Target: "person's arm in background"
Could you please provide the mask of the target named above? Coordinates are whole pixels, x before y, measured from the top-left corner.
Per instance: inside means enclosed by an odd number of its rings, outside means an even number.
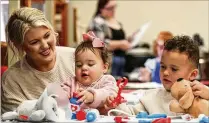
[[[140,74],[138,79],[143,82],[150,82],[151,80],[151,72],[148,68],[144,67],[140,67],[139,70],[139,74]]]
[[[108,44],[108,48],[107,46],[108,50],[112,51],[118,49],[126,51],[126,50],[130,49],[130,43],[126,40],[119,41],[111,40],[110,41]]]
[[[156,63],[155,59],[147,59],[145,63],[144,64],[145,67],[140,67],[139,70],[140,73],[138,74],[140,74],[139,79],[140,81],[145,82],[151,82],[152,80],[152,72],[155,68],[156,67]]]
[[[110,33],[107,28],[108,28],[105,24],[104,20],[100,18],[98,18],[98,17],[94,19],[90,24],[88,28],[88,31],[93,31],[95,35],[106,43],[107,45],[108,50],[113,51],[118,49],[125,50],[123,51],[130,49],[131,46],[128,40],[119,40],[121,41],[114,40],[110,40],[107,35],[109,34],[107,33]]]

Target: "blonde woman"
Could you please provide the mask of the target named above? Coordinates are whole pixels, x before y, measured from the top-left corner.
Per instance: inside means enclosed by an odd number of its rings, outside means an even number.
[[[2,79],[2,92],[1,108],[2,113],[13,110],[24,100],[37,99],[41,94],[44,90],[47,84],[55,82],[63,83],[69,77],[74,77],[74,60],[73,56],[74,50],[69,48],[61,47],[56,47],[57,39],[57,34],[49,22],[45,17],[42,11],[34,8],[29,8],[21,8],[13,12],[8,21],[6,28],[6,34],[8,46],[14,51],[18,51],[19,52],[14,52],[14,56],[20,59],[13,65],[3,74]]]

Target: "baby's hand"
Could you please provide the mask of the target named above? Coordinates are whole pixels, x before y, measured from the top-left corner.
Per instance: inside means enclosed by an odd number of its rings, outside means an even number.
[[[199,81],[196,80],[190,83],[190,84],[192,88],[193,92],[195,96],[199,96],[203,98],[204,99],[205,99],[209,100],[209,87],[206,86],[199,82]]]
[[[88,91],[89,90],[84,90],[83,88],[79,88],[77,91],[77,97],[80,97],[78,101],[77,102],[91,103],[94,101],[94,94]]]
[[[69,98],[70,98],[70,90],[71,92],[70,88],[71,90],[71,86],[68,82],[65,82],[61,83],[61,86],[66,93]]]
[[[108,96],[106,99],[105,103],[104,104],[104,108],[107,110],[113,109],[117,107],[117,105],[116,104],[112,105],[113,100],[114,102],[115,96],[111,95],[113,96]]]

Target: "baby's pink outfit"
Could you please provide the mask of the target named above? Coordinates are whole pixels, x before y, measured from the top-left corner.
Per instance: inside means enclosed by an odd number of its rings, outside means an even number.
[[[70,92],[69,92],[71,97],[73,96],[73,92],[77,92],[75,91],[80,88],[86,89],[94,94],[94,99],[93,103],[89,104],[82,103],[81,106],[81,108],[85,109],[86,108],[96,108],[103,105],[107,97],[111,95],[116,95],[118,90],[118,88],[116,84],[116,81],[114,77],[110,75],[103,75],[99,80],[95,82],[88,86],[85,86],[80,83],[74,78],[69,78],[70,80],[68,82],[71,87]]]

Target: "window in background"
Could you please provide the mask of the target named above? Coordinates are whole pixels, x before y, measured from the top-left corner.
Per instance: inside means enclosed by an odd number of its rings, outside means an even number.
[[[44,5],[45,1],[43,0],[36,1],[38,0],[32,0],[31,2],[31,6],[32,8],[36,8],[44,12],[45,12],[44,9]]]
[[[3,0],[5,1],[1,1],[1,8],[0,6],[1,11],[0,9],[1,15],[1,34],[0,38],[1,36],[1,41],[5,42],[6,41],[5,34],[5,26],[8,20],[9,11],[8,13],[9,9],[8,10],[9,1],[7,0]]]

